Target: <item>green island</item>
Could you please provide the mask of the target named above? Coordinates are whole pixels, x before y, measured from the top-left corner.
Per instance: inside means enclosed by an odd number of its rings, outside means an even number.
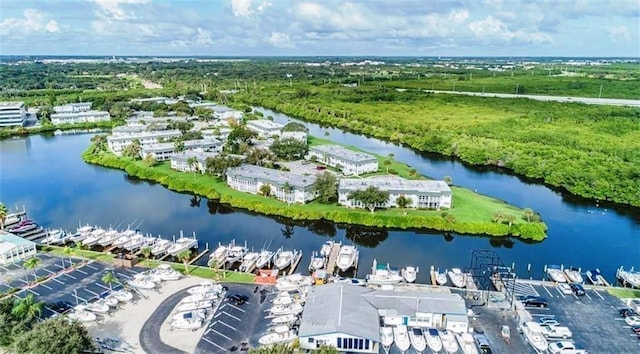
[[[118,156],[100,149],[93,143],[82,155],[84,162],[122,170],[134,177],[159,183],[173,191],[193,193],[211,199],[215,199],[230,206],[268,215],[274,215],[296,220],[315,220],[324,219],[341,224],[345,224],[402,229],[415,228],[425,228],[443,231],[496,236],[516,236],[536,241],[543,240],[546,236],[546,225],[538,219],[536,214],[530,222],[525,215],[525,211],[493,198],[477,194],[465,188],[452,186],[454,207],[448,211],[402,209],[396,208],[377,210],[373,213],[363,209],[352,209],[339,206],[335,203],[325,204],[315,201],[305,204],[290,204],[268,197],[241,192],[228,187],[222,178],[204,174],[179,172],[171,169],[168,161],[149,166],[142,161]],[[388,168],[404,178],[425,178],[417,175],[408,165],[377,155],[378,160],[382,163],[389,159]],[[329,143],[328,140],[310,137],[310,145]]]

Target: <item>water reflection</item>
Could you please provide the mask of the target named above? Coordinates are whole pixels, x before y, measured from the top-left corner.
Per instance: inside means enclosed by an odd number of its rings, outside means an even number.
[[[350,225],[346,227],[346,232],[345,237],[350,240],[356,245],[365,247],[370,248],[375,248],[388,238],[389,235],[387,230],[383,229],[373,228],[358,226]]]
[[[199,208],[201,203],[201,197],[197,195],[192,195],[190,199],[190,205],[191,207],[195,207]]]

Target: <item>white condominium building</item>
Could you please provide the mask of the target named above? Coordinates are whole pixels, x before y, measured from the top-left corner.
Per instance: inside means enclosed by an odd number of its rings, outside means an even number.
[[[332,167],[339,167],[344,175],[359,175],[365,173],[378,171],[378,161],[376,157],[367,153],[351,150],[338,145],[332,145],[331,144],[314,146],[309,148],[308,158],[315,156],[318,162],[325,164]]]
[[[233,189],[254,194],[259,194],[263,185],[270,185],[271,195],[280,200],[289,203],[301,203],[303,204],[316,198],[316,194],[313,188],[313,184],[316,180],[316,176],[309,176],[251,165],[246,164],[238,167],[228,169],[226,173],[227,179],[227,184]]]
[[[23,126],[27,118],[27,113],[24,102],[0,102],[0,127],[15,126]]]
[[[445,181],[433,180],[409,180],[395,176],[376,176],[360,179],[352,178],[339,180],[338,199],[339,204],[348,207],[362,208],[366,206],[354,200],[349,200],[349,194],[357,190],[363,190],[372,185],[380,190],[389,192],[389,199],[387,203],[377,206],[382,208],[397,207],[396,201],[398,197],[403,196],[411,201],[407,207],[423,209],[439,209],[452,207],[452,191]]]
[[[67,111],[59,113],[55,113],[51,114],[51,120],[52,124],[56,125],[65,124],[72,124],[88,122],[92,122],[109,121],[111,117],[108,111],[95,111],[91,110],[89,111]]]
[[[215,157],[220,153],[217,151],[209,152],[187,151],[180,153],[174,153],[170,158],[171,168],[178,171],[185,172],[199,172],[204,174],[206,170],[206,159],[210,157]],[[196,164],[194,165],[189,164],[189,158],[196,158]]]
[[[120,154],[124,148],[130,144],[135,140],[139,140],[141,145],[154,144],[158,143],[164,140],[180,137],[183,134],[178,130],[163,130],[159,131],[144,132],[137,134],[135,134],[112,136],[107,137],[108,146],[111,151],[116,154]]]
[[[57,113],[61,113],[82,112],[86,112],[91,110],[92,102],[82,102],[78,103],[72,103],[59,106],[54,106],[53,108],[56,114]]]
[[[267,138],[274,136],[280,136],[281,130],[284,126],[278,123],[265,119],[260,119],[258,120],[251,120],[246,123],[247,128],[258,133],[259,136]]]
[[[165,161],[170,159],[176,153],[175,148],[175,143],[170,142],[168,143],[163,143],[145,144],[141,146],[140,157],[143,158],[150,155],[158,161]],[[222,142],[215,140],[199,139],[197,140],[187,140],[183,141],[185,151],[214,152],[219,153],[222,149]]]

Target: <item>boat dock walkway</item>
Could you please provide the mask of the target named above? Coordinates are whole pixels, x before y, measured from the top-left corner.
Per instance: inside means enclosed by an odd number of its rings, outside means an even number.
[[[340,249],[341,245],[340,243],[334,243],[332,246],[328,259],[326,269],[327,274],[334,274],[336,266],[336,264]]]
[[[207,254],[209,250],[208,243],[207,244],[205,250],[201,251],[203,252],[198,253],[197,249],[196,252],[196,256],[192,259],[190,260],[188,264],[191,265],[197,261],[201,258],[206,254]]]
[[[288,275],[290,275],[294,273],[302,258],[302,252],[301,250],[299,251],[295,251],[297,252],[293,259],[289,268]]]
[[[21,237],[26,239],[30,241],[32,241],[36,240],[45,236],[46,234],[45,230],[41,227],[38,228],[33,230],[19,235]]]
[[[436,280],[437,278],[437,274],[435,270],[435,267],[432,265],[430,268],[430,281],[432,286],[436,286],[438,285]]]

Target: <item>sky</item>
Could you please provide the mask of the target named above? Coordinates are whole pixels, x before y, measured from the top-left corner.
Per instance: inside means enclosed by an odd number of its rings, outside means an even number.
[[[0,0],[0,55],[106,55],[263,56],[590,56],[598,57],[613,56],[640,57],[640,0],[298,0]]]

